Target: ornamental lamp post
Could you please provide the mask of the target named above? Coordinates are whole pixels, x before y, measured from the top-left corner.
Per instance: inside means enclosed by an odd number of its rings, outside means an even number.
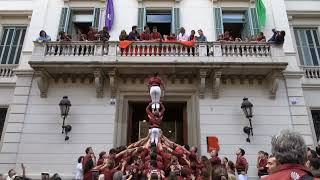
[[[68,100],[68,96],[63,96],[63,97],[59,104],[61,115],[62,119],[63,117],[62,133],[62,134],[66,133],[65,141],[69,140],[69,136],[67,134],[72,130],[72,126],[70,125],[65,125],[65,120],[68,115],[69,115],[69,111],[71,106],[71,103],[69,99]]]
[[[241,105],[241,108],[243,111],[246,117],[249,121],[250,127],[246,126],[243,128],[244,134],[245,132],[248,136],[249,137],[245,140],[250,143],[250,135],[253,136],[253,131],[251,119],[253,116],[253,104],[248,100],[249,99],[245,97],[244,96],[243,101]]]

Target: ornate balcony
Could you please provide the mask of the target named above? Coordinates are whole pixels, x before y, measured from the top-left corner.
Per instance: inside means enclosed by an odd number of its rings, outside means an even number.
[[[304,72],[304,76],[303,83],[304,88],[319,88],[320,86],[320,67],[312,66],[304,66],[302,68]]]
[[[117,79],[126,76],[131,78],[136,77],[143,81],[144,78],[156,71],[163,75],[171,78],[178,77],[185,79],[198,79],[200,83],[199,94],[203,95],[205,84],[207,78],[212,78],[214,83],[214,97],[218,97],[218,92],[220,80],[239,78],[252,82],[253,78],[260,82],[262,79],[268,79],[272,85],[271,96],[275,96],[277,80],[282,77],[279,74],[285,69],[288,63],[282,50],[282,46],[277,46],[266,43],[221,42],[206,42],[202,43],[190,42],[116,42],[110,41],[105,43],[99,42],[64,42],[34,43],[35,47],[29,63],[33,69],[37,72],[40,78],[39,87],[43,98],[45,97],[48,85],[47,81],[50,77],[56,80],[77,77],[88,77],[93,78],[97,88],[97,97],[101,96],[101,88],[105,78],[109,78],[111,86],[111,93],[114,94]]]
[[[11,85],[15,84],[15,77],[13,69],[14,69],[18,66],[14,64],[13,65],[7,64],[9,65],[0,65],[0,86],[6,85],[4,86]]]

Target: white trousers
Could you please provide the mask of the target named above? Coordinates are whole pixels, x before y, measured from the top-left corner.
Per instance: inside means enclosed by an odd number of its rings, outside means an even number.
[[[160,134],[161,129],[159,128],[151,128],[150,130],[149,128],[149,133],[151,133],[150,139],[151,143],[155,142],[157,145],[159,140]]]
[[[161,93],[161,88],[158,86],[151,86],[150,91],[150,96],[152,101],[152,105],[151,108],[154,109],[160,109],[160,103],[159,105],[160,101]]]
[[[239,174],[238,176],[238,180],[248,180],[248,176],[246,175]]]

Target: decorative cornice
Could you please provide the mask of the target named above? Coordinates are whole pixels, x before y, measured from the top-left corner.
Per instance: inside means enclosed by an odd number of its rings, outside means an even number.
[[[112,70],[108,72],[108,73],[110,84],[110,96],[111,98],[115,98],[116,96],[116,90],[117,80],[116,82],[117,76],[116,78],[117,74],[117,70],[115,69]]]
[[[94,76],[94,80],[96,89],[96,97],[98,98],[102,98],[104,94],[104,73],[102,69],[97,69],[93,72]]]
[[[204,98],[205,92],[206,81],[206,77],[208,73],[208,70],[204,69],[200,69],[199,74],[200,80],[199,95],[200,98]]]
[[[51,78],[51,75],[44,69],[40,70],[42,71],[37,71],[36,74],[37,80],[37,84],[40,91],[40,97],[43,98],[47,98],[48,89],[49,85],[49,78]]]
[[[219,97],[219,93],[221,81],[221,77],[222,73],[221,71],[217,71],[214,73],[213,80],[213,87],[212,87],[213,89],[212,94],[213,92],[212,96],[215,100],[216,99]]]

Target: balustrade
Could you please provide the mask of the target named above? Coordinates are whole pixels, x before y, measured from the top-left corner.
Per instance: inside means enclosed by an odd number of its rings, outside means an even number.
[[[13,76],[14,74],[13,69],[17,67],[17,65],[0,65],[0,78],[9,78]]]

